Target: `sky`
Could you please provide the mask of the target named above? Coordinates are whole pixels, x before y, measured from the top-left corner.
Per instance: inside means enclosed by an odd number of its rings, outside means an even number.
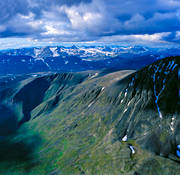
[[[54,45],[62,43],[117,43],[122,44],[126,43],[139,44],[164,45],[179,46],[180,42],[180,0],[0,0],[0,49],[41,45]]]

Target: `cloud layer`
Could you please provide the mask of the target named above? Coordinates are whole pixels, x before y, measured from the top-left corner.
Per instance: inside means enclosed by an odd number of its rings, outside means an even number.
[[[180,43],[180,0],[150,0],[152,1],[143,0],[86,0],[10,0],[0,1],[0,38],[15,37],[22,37],[31,38],[35,40],[64,42],[91,41],[120,41],[137,40],[169,42]]]

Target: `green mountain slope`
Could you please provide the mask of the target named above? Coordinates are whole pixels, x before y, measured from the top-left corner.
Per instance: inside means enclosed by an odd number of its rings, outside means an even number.
[[[180,159],[177,155],[178,148],[177,147],[180,143],[180,114],[179,91],[180,83],[178,77],[179,61],[179,57],[170,57],[159,61],[137,72],[131,71],[122,71],[110,73],[100,72],[66,73],[42,75],[35,77],[29,76],[17,78],[6,85],[1,85],[0,96],[1,103],[0,110],[4,111],[0,125],[0,136],[0,174],[21,175],[21,174],[34,175],[44,174],[55,175],[79,175],[83,174],[92,175],[156,175],[178,175],[180,171]]]

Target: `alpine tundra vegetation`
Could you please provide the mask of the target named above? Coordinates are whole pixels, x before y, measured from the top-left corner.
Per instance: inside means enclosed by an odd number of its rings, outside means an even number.
[[[12,76],[12,75],[2,77],[0,91],[1,108],[0,109],[4,116],[1,120],[0,169],[1,174],[27,174],[31,175],[46,174],[86,174],[90,175],[95,174],[155,175],[161,174],[177,175],[180,171],[180,129],[179,111],[180,113],[179,92],[180,81],[178,81],[180,57],[170,57],[158,61],[138,71],[126,70],[112,72],[100,71],[91,71],[72,73],[40,73],[35,76],[33,74]]]

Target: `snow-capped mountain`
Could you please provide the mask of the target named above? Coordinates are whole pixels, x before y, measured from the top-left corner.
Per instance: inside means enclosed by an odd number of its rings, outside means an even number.
[[[138,46],[130,47],[110,46],[75,46],[67,47],[61,46],[53,47],[47,46],[49,47],[30,48],[16,49],[1,51],[1,54],[5,54],[14,56],[25,55],[31,56],[35,58],[43,57],[56,57],[62,55],[67,56],[71,56],[90,57],[95,58],[106,57],[104,58],[114,57],[129,53],[129,54],[140,55],[145,55],[153,52],[149,49],[144,47]]]
[[[25,73],[51,71],[78,71],[106,69],[138,69],[142,67],[152,63],[157,60],[169,56],[180,55],[180,48],[166,49],[154,49],[146,47],[138,46],[129,47],[121,46],[115,46],[73,46],[69,47],[61,46],[51,46],[45,47],[27,48],[6,50],[0,51],[0,74],[5,74],[10,73],[14,74],[19,73]]]

